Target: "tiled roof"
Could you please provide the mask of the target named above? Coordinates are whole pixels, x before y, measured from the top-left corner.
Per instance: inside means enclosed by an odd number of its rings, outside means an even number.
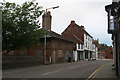
[[[70,42],[74,42],[71,40],[69,40],[64,38],[59,34],[53,31],[50,31],[43,28],[40,29],[46,31],[47,35],[46,37],[51,37],[56,38]]]

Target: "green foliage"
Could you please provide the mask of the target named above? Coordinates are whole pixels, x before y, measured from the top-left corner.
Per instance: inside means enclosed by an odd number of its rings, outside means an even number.
[[[98,49],[100,51],[102,51],[106,50],[109,46],[108,46],[105,44],[100,44],[100,45]]]
[[[15,3],[4,2],[6,3],[1,3],[2,5],[2,28],[3,26],[2,31],[2,46],[3,50],[7,50],[5,51],[9,52],[16,49],[20,49],[24,47],[29,47],[30,45],[37,44],[35,43],[39,40],[39,36],[42,36],[44,32],[43,32],[37,29],[41,28],[40,27],[40,24],[38,19],[42,13],[42,7],[37,5],[39,4],[38,3],[32,2],[26,2],[21,5],[19,5]]]
[[[113,55],[113,50],[112,51],[111,49],[110,54]]]

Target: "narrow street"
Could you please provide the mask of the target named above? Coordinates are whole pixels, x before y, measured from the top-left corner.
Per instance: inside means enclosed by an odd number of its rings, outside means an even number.
[[[105,65],[113,62],[111,61],[113,60],[95,60],[93,61],[84,61],[69,63],[56,64],[50,65],[44,65],[40,66],[28,67],[15,69],[3,70],[3,78],[87,78],[91,76],[95,71],[103,65]]]

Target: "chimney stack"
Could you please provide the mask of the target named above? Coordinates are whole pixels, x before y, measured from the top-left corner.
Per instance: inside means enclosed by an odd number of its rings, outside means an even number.
[[[51,31],[51,25],[52,17],[50,11],[47,11],[47,13],[46,11],[42,17],[42,28],[46,29],[47,30]]]

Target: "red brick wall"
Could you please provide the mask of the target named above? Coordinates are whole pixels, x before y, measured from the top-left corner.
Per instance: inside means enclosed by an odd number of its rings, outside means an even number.
[[[52,50],[56,52],[56,54],[57,60],[56,58],[57,61],[55,62],[60,63],[67,61],[65,60],[66,56],[66,52],[67,50],[72,51],[73,51],[73,43],[63,40],[53,38],[52,41],[52,47],[53,49]],[[62,52],[62,56],[60,58],[59,56],[58,52],[59,54],[59,50],[63,51]]]
[[[84,41],[84,32],[83,28],[75,23],[71,23],[62,34],[63,37],[69,39],[73,40],[74,41],[75,41],[73,35],[74,35],[79,38],[83,43]]]
[[[69,51],[73,51],[73,43],[71,42],[65,41],[67,40],[63,40],[56,38],[47,38],[47,40],[46,47],[47,45],[46,52],[46,57],[48,64],[49,62],[50,56],[52,58],[53,53],[55,50],[56,60],[56,61],[54,62],[59,63],[65,62],[66,55],[66,51],[69,50]],[[42,52],[42,56],[44,56],[44,39],[41,39],[40,41],[41,43],[39,45],[33,46],[30,48],[28,48],[24,49],[25,54],[24,55],[32,56],[30,55],[34,56],[37,56],[36,53],[37,50],[41,50]],[[14,55],[22,55],[19,53],[22,53],[18,50],[17,50],[13,52],[16,54]],[[62,56],[60,56],[58,55],[59,51],[60,49],[62,52]]]

